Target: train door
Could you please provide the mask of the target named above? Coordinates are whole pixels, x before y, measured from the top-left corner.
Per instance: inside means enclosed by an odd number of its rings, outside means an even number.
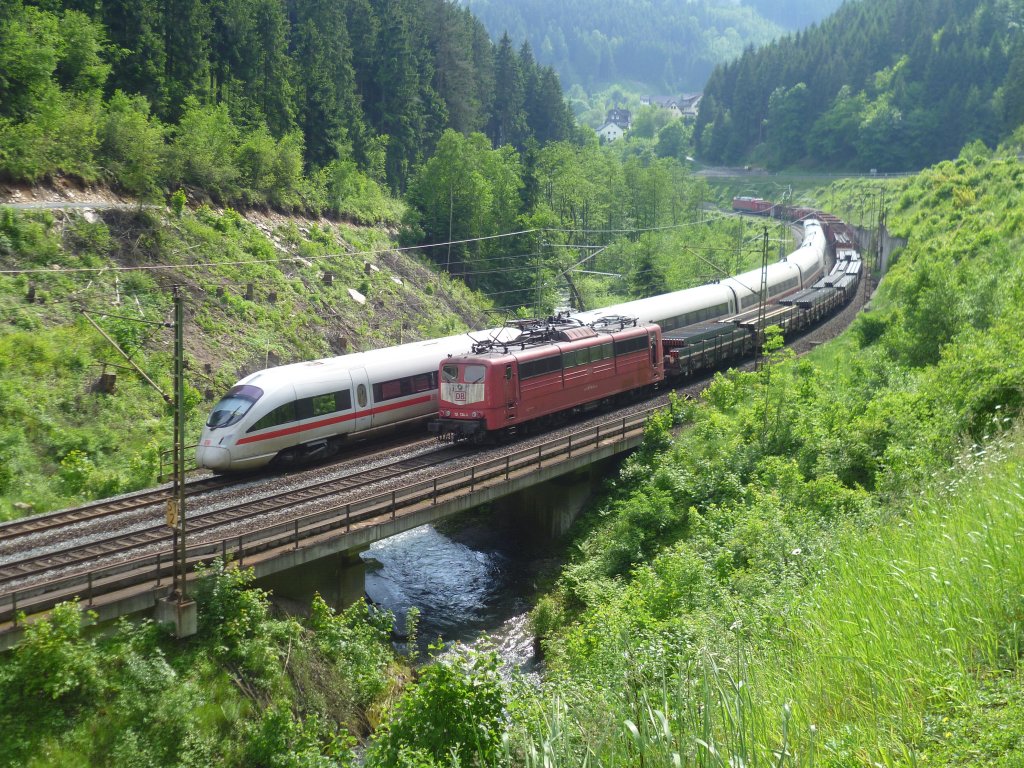
[[[502,378],[503,395],[505,404],[506,421],[513,422],[517,419],[517,413],[518,391],[515,367],[511,364],[506,364]]]
[[[661,349],[657,334],[652,331],[649,335],[650,363],[653,370],[656,376],[663,373],[663,361],[661,358]]]
[[[358,432],[362,430],[369,429],[372,425],[371,407],[372,403],[372,394],[366,371],[362,368],[350,369],[352,384],[353,407],[355,414],[354,431]]]

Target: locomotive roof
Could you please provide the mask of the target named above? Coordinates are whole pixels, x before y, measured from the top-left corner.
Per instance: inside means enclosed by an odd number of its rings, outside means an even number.
[[[596,339],[610,341],[614,335],[633,330],[643,333],[648,333],[648,325],[639,324],[634,318],[608,316],[590,325],[576,325],[574,320],[558,323],[565,318],[556,318],[546,324],[532,321],[516,321],[516,327],[524,329],[522,335],[510,340],[487,340],[476,343],[471,351],[448,355],[448,359],[463,360],[470,358],[477,360],[490,360],[501,359],[511,355],[519,359],[526,357],[539,357],[559,351],[565,351],[587,345],[580,343]],[[562,345],[569,345],[564,350]]]

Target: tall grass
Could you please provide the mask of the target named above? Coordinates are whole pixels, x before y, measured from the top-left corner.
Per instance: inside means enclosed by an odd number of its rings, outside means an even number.
[[[536,730],[516,757],[528,766],[708,766],[925,765],[930,745],[926,721],[951,713],[977,699],[983,675],[1017,667],[1024,627],[1024,489],[1024,450],[1007,438],[992,449],[976,449],[905,511],[870,532],[840,540],[818,580],[796,600],[779,637],[748,650],[740,646],[679,654],[688,661],[663,665],[660,672],[633,674],[641,649],[633,638],[620,638],[623,664],[618,685],[574,689],[571,682],[562,684],[535,721]]]
[[[850,753],[861,760],[889,764],[915,761],[924,744],[924,720],[930,714],[952,711],[975,696],[980,673],[1015,667],[1019,658],[1024,608],[1024,560],[1019,552],[1024,539],[1024,451],[1009,439],[988,449],[979,448],[922,495],[904,517],[857,540],[845,542],[833,557],[829,575],[809,592],[790,626],[787,641],[758,660],[767,701],[792,701],[796,733],[807,734],[814,723],[835,754]]]

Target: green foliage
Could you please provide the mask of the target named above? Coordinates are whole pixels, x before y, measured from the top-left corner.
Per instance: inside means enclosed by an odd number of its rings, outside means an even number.
[[[270,768],[332,768],[353,763],[352,740],[325,730],[315,715],[297,720],[287,708],[279,704],[263,712],[258,721],[250,725],[245,739],[242,760],[242,765],[258,765]]]
[[[181,218],[187,201],[187,197],[185,191],[179,188],[171,196],[171,206],[172,210],[177,217]]]
[[[109,99],[99,134],[100,142],[98,152],[111,179],[127,191],[146,199],[154,199],[159,191],[165,154],[164,139],[166,128],[158,119],[150,115],[150,105],[143,96],[130,96],[118,90]]]
[[[208,565],[197,566],[198,581],[195,591],[195,597],[200,606],[200,629],[211,636],[217,657],[262,687],[270,687],[279,673],[277,664],[279,649],[277,639],[283,634],[294,633],[295,627],[286,623],[282,625],[270,620],[268,593],[251,585],[255,577],[253,570],[231,567],[219,558]]]
[[[173,168],[172,180],[180,183],[191,184],[207,190],[217,199],[230,199],[239,192],[238,181],[240,173],[235,161],[236,149],[239,143],[238,131],[225,105],[213,106],[202,105],[192,96],[184,103],[184,111],[175,131],[174,140],[170,149],[170,159]]]
[[[470,0],[467,6],[482,19],[495,38],[506,32],[515,40],[525,39],[541,59],[554,65],[563,83],[578,85],[590,93],[614,85],[607,107],[623,104],[623,99],[614,97],[624,83],[642,83],[643,93],[677,94],[682,90],[699,90],[715,64],[736,58],[747,47],[763,45],[783,32],[779,25],[793,30],[821,18],[839,3],[810,4],[803,2],[769,3],[763,2],[726,5],[708,2],[691,2],[684,8],[669,2],[592,2],[585,5],[554,5],[536,0],[523,0],[502,4]]]
[[[90,644],[83,636],[83,617],[77,602],[68,602],[55,608],[48,619],[31,624],[26,628],[24,640],[18,645],[11,664],[4,666],[2,682],[4,704],[7,716],[11,716],[11,710],[21,707],[33,707],[38,716],[48,718],[72,711],[86,702],[99,691],[99,664]]]
[[[454,759],[460,763],[491,764],[498,756],[504,731],[504,691],[498,671],[499,661],[496,653],[489,650],[465,650],[437,658],[421,670],[417,681],[403,693],[389,717],[377,732],[367,755],[367,763],[390,766],[411,765],[444,765]],[[440,647],[431,649],[437,654]]]
[[[441,137],[436,153],[413,178],[408,195],[411,204],[407,224],[411,231],[405,238],[435,242],[461,241],[452,247],[434,248],[429,254],[439,263],[446,264],[454,273],[463,273],[468,284],[488,290],[506,289],[521,281],[502,273],[514,264],[510,257],[502,258],[501,245],[462,242],[498,232],[514,232],[521,204],[519,194],[522,187],[518,158],[508,148],[493,150],[484,135],[479,133],[466,137],[449,130]]]
[[[388,669],[392,656],[388,647],[393,627],[393,616],[372,608],[361,599],[338,615],[316,594],[311,607],[309,626],[316,634],[318,646],[323,656],[333,662],[346,682],[353,687],[355,705],[365,709],[382,696],[388,685]]]

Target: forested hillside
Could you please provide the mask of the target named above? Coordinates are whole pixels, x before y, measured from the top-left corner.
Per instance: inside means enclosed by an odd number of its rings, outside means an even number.
[[[516,51],[508,38],[494,45],[472,13],[447,0],[341,0],[327,3],[314,0],[94,0],[42,3],[6,0],[0,6],[0,177],[31,181],[64,173],[89,182],[104,181],[141,196],[187,184],[218,200],[350,213],[345,203],[352,189],[382,184],[400,193],[416,165],[429,157],[444,129],[485,132],[495,145],[566,139],[574,130],[555,73]]]
[[[978,138],[992,146],[1024,120],[1024,10],[1016,0],[983,0],[965,3],[948,0],[860,0],[846,4],[817,27],[787,37],[717,68],[708,81],[696,128],[697,151],[706,162],[733,163],[750,159],[776,166],[800,163],[836,169],[896,171],[917,168],[955,155],[964,144]]]
[[[539,61],[555,67],[565,85],[578,84],[591,93],[612,84],[635,84],[655,93],[676,94],[681,91],[699,91],[715,65],[739,55],[746,45],[766,43],[784,31],[747,6],[715,0],[681,3],[659,0],[650,4],[637,1],[583,0],[553,4],[542,0],[462,0],[483,21],[495,39],[506,31],[515,39],[527,39]]]

